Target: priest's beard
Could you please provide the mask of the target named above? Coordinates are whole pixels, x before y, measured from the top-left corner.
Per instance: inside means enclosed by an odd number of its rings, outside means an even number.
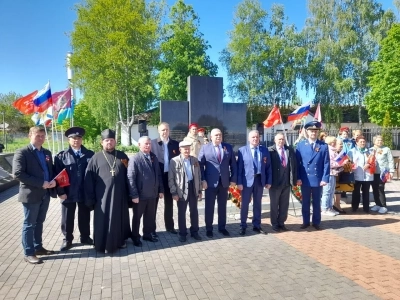
[[[115,150],[115,146],[109,145],[105,145],[103,148],[103,150],[109,152],[113,152]]]

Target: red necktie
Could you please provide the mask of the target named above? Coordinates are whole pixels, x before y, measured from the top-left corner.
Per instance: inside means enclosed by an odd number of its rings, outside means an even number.
[[[285,157],[284,148],[281,148],[281,162],[283,167],[286,167],[286,162]]]

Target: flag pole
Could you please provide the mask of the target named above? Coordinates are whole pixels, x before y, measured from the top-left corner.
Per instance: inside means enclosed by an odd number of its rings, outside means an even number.
[[[61,142],[62,150],[64,150],[64,137],[63,130],[63,126],[61,123],[61,130],[60,128],[61,134]]]
[[[47,131],[46,124],[43,124],[43,126],[45,130],[46,138],[48,146],[49,151],[51,148],[50,147],[49,138],[48,140],[48,135]]]
[[[289,147],[289,140],[288,142],[286,131],[284,127],[282,118],[280,112],[281,111],[279,111],[281,126],[284,134],[285,140]]]

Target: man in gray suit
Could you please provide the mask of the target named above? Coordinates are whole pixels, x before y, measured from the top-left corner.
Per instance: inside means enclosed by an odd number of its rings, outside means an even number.
[[[281,231],[286,231],[288,230],[284,223],[287,220],[289,204],[291,186],[296,185],[297,179],[297,163],[295,154],[293,148],[289,147],[285,145],[285,137],[281,132],[275,135],[275,145],[268,148],[271,157],[272,171],[272,185],[269,190],[270,200],[270,214],[272,229],[277,232]]]
[[[170,190],[173,198],[177,202],[178,212],[179,240],[182,242],[186,241],[187,230],[186,223],[186,213],[187,207],[189,204],[191,225],[190,230],[192,237],[197,240],[202,240],[198,233],[199,227],[198,209],[197,208],[198,198],[201,198],[202,194],[201,189],[201,175],[199,163],[196,157],[190,155],[191,142],[185,141],[179,142],[179,147],[181,155],[171,159],[169,166],[168,181]]]
[[[43,226],[49,206],[50,196],[56,197],[56,192],[54,188],[57,184],[54,180],[52,155],[50,151],[42,147],[45,140],[45,131],[43,127],[36,126],[29,129],[29,134],[30,144],[24,148],[18,149],[14,155],[13,162],[13,177],[20,182],[18,202],[22,202],[24,213],[24,218],[22,234],[22,243],[25,255],[24,260],[32,264],[38,264],[43,262],[37,255],[50,255],[55,253],[44,248],[42,244],[42,238]]]

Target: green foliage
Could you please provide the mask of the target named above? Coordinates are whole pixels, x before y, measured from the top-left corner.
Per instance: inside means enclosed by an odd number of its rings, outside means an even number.
[[[221,53],[220,61],[227,70],[228,80],[228,91],[231,97],[240,102],[247,102],[249,106],[278,104],[287,105],[296,100],[296,78],[300,62],[304,60],[306,52],[300,43],[300,37],[296,32],[294,25],[287,25],[283,5],[272,5],[271,16],[268,20],[268,13],[262,8],[259,0],[244,0],[238,7],[233,22],[234,28],[229,33],[229,41],[227,46]]]
[[[74,29],[71,34],[71,42],[74,52],[70,62],[75,71],[74,82],[78,87],[84,91],[86,101],[98,123],[104,124],[108,127],[114,127],[117,122],[124,125],[130,129],[134,121],[134,115],[152,105],[155,93],[155,86],[154,77],[158,51],[156,47],[163,2],[150,2],[143,0],[88,0],[76,6],[77,18],[74,24]]]
[[[385,114],[385,117],[383,123],[382,137],[383,141],[383,145],[390,148],[390,149],[394,149],[393,142],[393,138],[391,130],[389,129],[390,121],[390,114],[388,110]]]
[[[210,47],[199,31],[199,19],[191,5],[186,5],[183,0],[178,0],[172,7],[169,15],[171,23],[165,25],[163,29],[163,38],[160,46],[161,50],[161,59],[158,67],[160,71],[157,77],[157,83],[159,87],[159,98],[162,100],[187,100],[187,77],[196,75],[203,76],[216,76],[218,68],[216,64],[212,63],[206,52]]]
[[[133,146],[133,145],[131,146],[118,146],[117,149],[126,153],[135,153],[139,152],[139,147],[137,146]]]
[[[388,33],[388,35],[381,43],[381,48],[377,60],[371,64],[371,75],[369,78],[369,86],[371,90],[366,97],[366,105],[372,122],[385,126],[384,124],[386,121],[386,126],[400,126],[400,51],[400,24],[394,24]]]
[[[0,93],[0,123],[3,124],[3,111],[4,113],[4,119],[5,123],[9,124],[8,132],[11,133],[22,131],[27,131],[33,124],[32,119],[31,121],[30,116],[21,114],[19,111],[12,106],[12,103],[23,95],[19,95],[14,92],[9,92],[8,94],[4,94]]]

